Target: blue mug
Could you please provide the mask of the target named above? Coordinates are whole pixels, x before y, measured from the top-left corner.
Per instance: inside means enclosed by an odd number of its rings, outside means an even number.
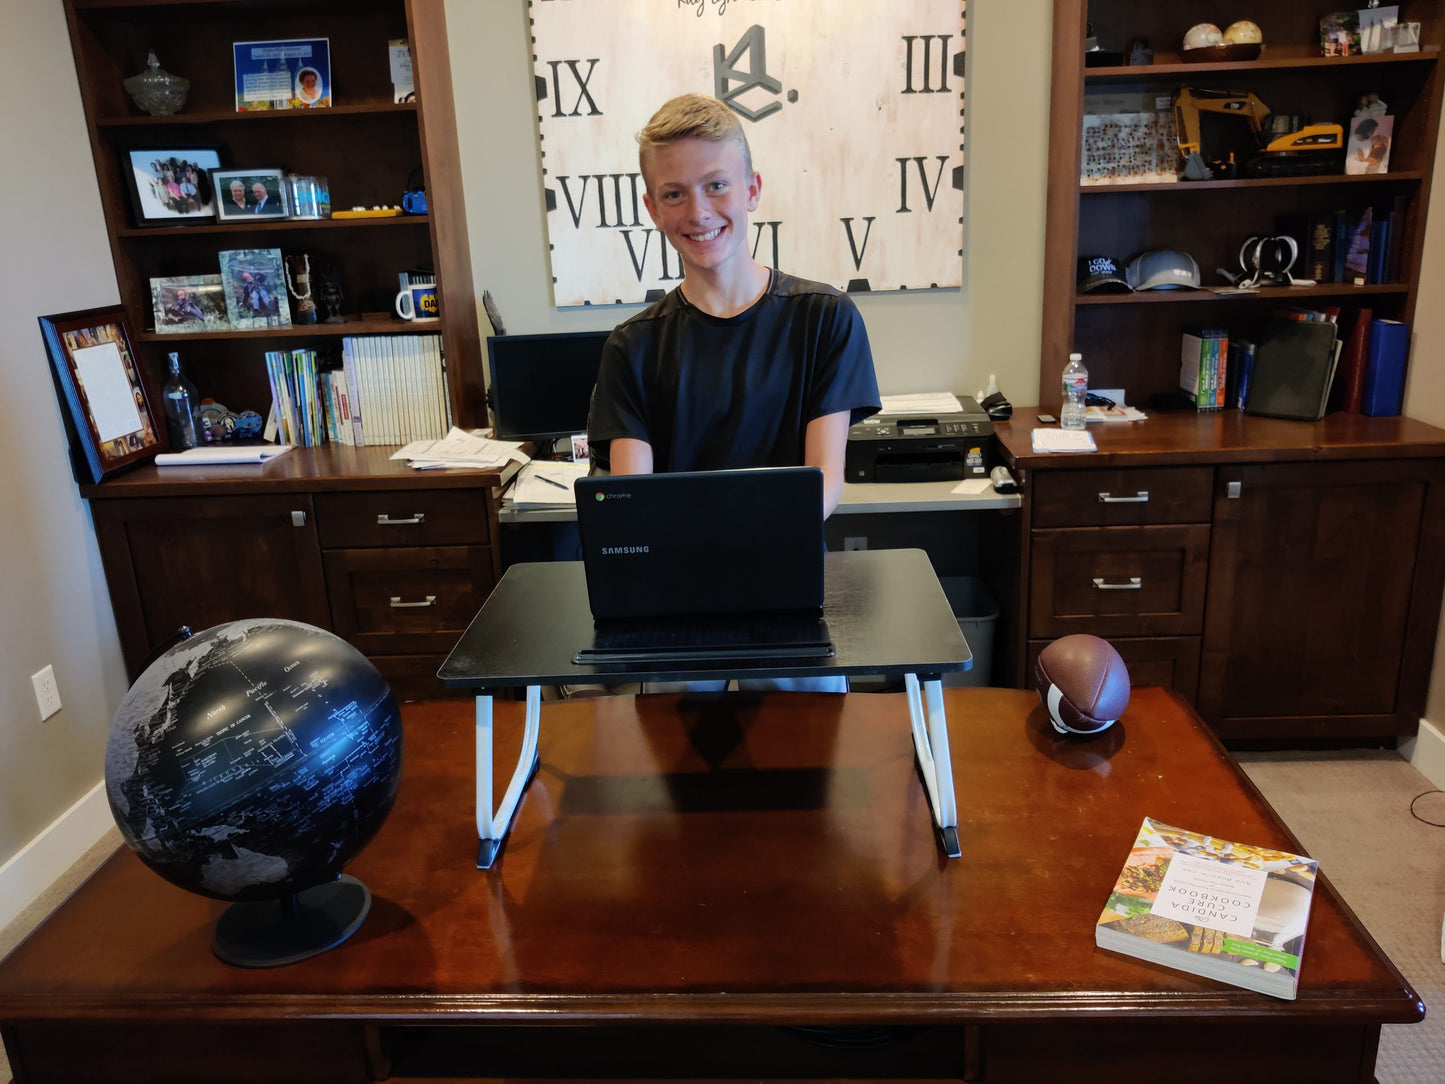
[[[419,321],[439,319],[439,300],[436,284],[413,285],[399,292],[395,300],[395,312],[403,319],[410,321]]]
[[[402,208],[407,214],[424,215],[428,213],[428,205],[425,190],[421,189],[405,191],[402,197]]]

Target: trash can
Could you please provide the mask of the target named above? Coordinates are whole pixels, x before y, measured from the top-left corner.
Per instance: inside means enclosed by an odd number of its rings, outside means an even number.
[[[960,577],[940,577],[940,582],[973,656],[973,667],[969,671],[942,674],[942,684],[946,686],[989,686],[991,681],[994,632],[998,614],[998,609],[985,583],[977,577],[964,576]]]

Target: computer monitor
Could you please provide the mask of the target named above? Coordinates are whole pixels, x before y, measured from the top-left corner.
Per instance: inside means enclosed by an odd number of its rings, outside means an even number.
[[[605,331],[548,334],[490,336],[487,341],[489,364],[489,395],[498,440],[531,441],[540,445],[586,431],[591,395],[597,379],[603,346],[611,332]]]

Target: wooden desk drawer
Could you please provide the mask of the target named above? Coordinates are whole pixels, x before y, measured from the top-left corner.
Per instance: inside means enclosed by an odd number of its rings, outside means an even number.
[[[322,548],[384,546],[430,546],[485,545],[490,542],[485,490],[461,489],[416,490],[402,489],[385,491],[321,493],[315,496],[318,534]]]
[[[332,550],[323,556],[334,631],[367,654],[449,652],[494,586],[489,546]]]
[[[1033,532],[1029,633],[1032,638],[1054,637],[1082,631],[1105,637],[1133,636],[1196,635],[1202,632],[1210,530],[1207,524],[1044,531]]]
[[[1108,526],[1140,524],[1209,523],[1213,497],[1213,469],[1208,467],[1150,468],[1051,471],[1041,470],[1032,472],[1032,525],[1036,528]]]

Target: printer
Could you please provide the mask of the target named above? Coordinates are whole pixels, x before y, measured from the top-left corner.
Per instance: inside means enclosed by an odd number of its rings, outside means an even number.
[[[845,480],[853,483],[953,480],[986,476],[997,459],[993,423],[986,411],[971,397],[961,397],[959,411],[939,414],[901,414],[875,415],[849,428],[846,447]]]

